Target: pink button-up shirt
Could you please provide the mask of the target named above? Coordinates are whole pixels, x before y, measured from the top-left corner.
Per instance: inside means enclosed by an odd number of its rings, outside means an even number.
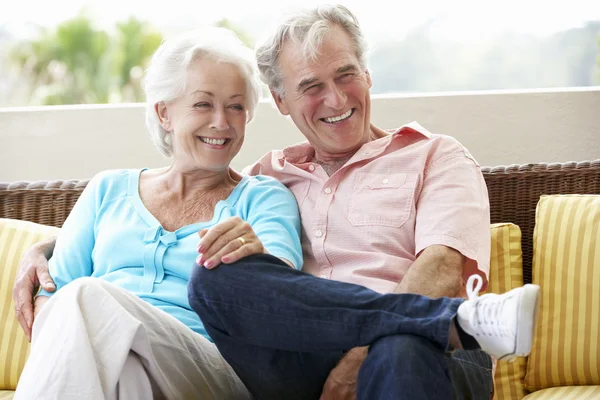
[[[429,246],[439,244],[454,248],[468,258],[464,270],[464,280],[473,273],[479,273],[487,283],[490,253],[490,222],[487,189],[478,164],[463,146],[450,136],[432,134],[415,122],[398,129],[387,136],[365,144],[340,170],[329,176],[319,164],[313,162],[314,150],[307,142],[289,147],[282,151],[272,151],[245,170],[250,174],[265,174],[276,178],[288,187],[296,197],[301,214],[304,261],[303,271],[324,278],[359,284],[382,293],[393,291],[411,266],[420,252]]]

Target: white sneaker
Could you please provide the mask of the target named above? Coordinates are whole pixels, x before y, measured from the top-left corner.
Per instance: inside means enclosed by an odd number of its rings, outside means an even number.
[[[527,356],[531,351],[534,328],[537,316],[539,300],[539,285],[528,284],[500,295],[496,294],[486,294],[479,297],[478,295],[483,283],[482,278],[477,275],[473,275],[468,278],[467,287],[468,299],[459,306],[457,313],[457,320],[463,330],[474,338],[483,350],[493,357],[500,360],[511,360],[519,356]]]

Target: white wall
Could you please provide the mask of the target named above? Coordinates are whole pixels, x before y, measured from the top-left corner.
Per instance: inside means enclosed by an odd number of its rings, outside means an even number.
[[[433,132],[452,135],[464,144],[482,165],[492,166],[519,163],[580,161],[600,158],[600,87],[592,88],[507,92],[459,93],[374,97],[372,103],[372,121],[381,128],[393,128],[415,120]],[[89,178],[101,170],[114,168],[153,167],[166,165],[170,162],[155,151],[145,131],[142,104],[112,106],[102,105],[0,109],[0,181],[82,178]],[[240,169],[271,149],[280,148],[304,139],[289,120],[281,116],[268,101],[260,104],[255,121],[249,125],[244,147],[232,164]]]

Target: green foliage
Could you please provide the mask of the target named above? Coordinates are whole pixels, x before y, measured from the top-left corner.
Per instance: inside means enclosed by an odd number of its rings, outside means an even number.
[[[369,65],[374,84],[371,93],[512,89],[569,86],[589,86],[600,82],[600,21],[591,21],[582,27],[570,29],[544,38],[521,34],[507,34],[491,40],[462,43],[431,39],[431,27],[429,23],[418,27],[400,40],[390,39],[380,43],[369,55]],[[151,56],[162,41],[162,36],[146,22],[133,18],[117,23],[111,33],[97,29],[89,17],[81,13],[76,18],[63,22],[53,30],[41,30],[37,39],[17,44],[10,54],[11,61],[18,66],[21,73],[13,87],[23,88],[20,82],[29,81],[31,96],[28,104],[67,104],[121,102],[136,102],[144,100],[141,78]],[[249,47],[254,47],[254,41],[248,33],[228,19],[221,19],[216,25],[232,30]]]
[[[154,30],[148,23],[132,17],[116,24],[113,34],[96,29],[91,19],[81,12],[77,17],[66,21],[57,26],[55,30],[40,30],[38,39],[17,44],[12,51],[10,57],[30,83],[30,104],[39,104],[46,105],[144,101],[144,96],[141,78],[153,54],[163,40],[162,35]],[[252,48],[253,41],[247,33],[228,20],[224,19],[215,24],[234,31],[245,44]]]
[[[53,31],[41,30],[38,38],[32,41],[18,44],[12,52],[11,58],[21,69],[22,73],[29,77],[31,83],[32,99],[30,103],[48,105],[62,104],[105,103],[112,101],[143,101],[143,95],[140,82],[141,74],[151,56],[162,41],[161,35],[153,31],[148,24],[133,18],[117,24],[116,35],[111,35],[95,28],[90,18],[82,14],[62,23]]]
[[[148,25],[132,17],[128,21],[117,24],[117,51],[114,64],[118,78],[118,86],[123,89],[125,100],[130,102],[137,101],[143,101],[143,91],[141,87],[141,79],[143,71],[143,66],[147,65],[151,57],[162,41],[162,36],[159,34],[150,30]]]

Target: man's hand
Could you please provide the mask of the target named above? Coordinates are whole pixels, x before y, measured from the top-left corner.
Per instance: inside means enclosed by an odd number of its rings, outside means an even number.
[[[356,400],[356,395],[357,383],[359,370],[368,352],[368,347],[359,347],[351,350],[342,358],[338,364],[330,373],[324,385],[322,394],[320,400]]]
[[[20,262],[13,290],[13,297],[16,316],[29,341],[31,341],[31,328],[33,324],[34,316],[33,297],[41,285],[47,292],[52,292],[56,289],[55,285],[48,272],[48,259],[52,253],[54,247],[55,239],[32,246],[27,252],[26,252]]]

